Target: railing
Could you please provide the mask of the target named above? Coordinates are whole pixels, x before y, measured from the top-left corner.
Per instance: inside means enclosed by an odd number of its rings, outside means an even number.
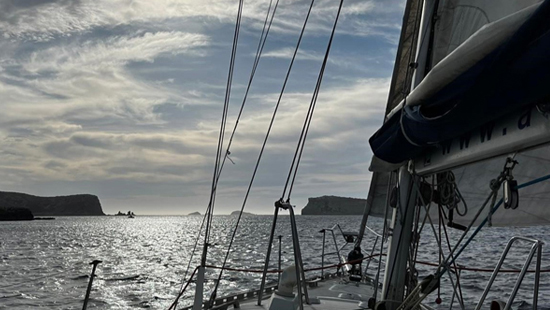
[[[535,253],[537,253],[533,299],[533,309],[537,309],[538,295],[539,284],[541,269],[541,259],[543,242],[539,240],[523,237],[515,236],[509,241],[498,263],[493,272],[480,300],[475,309],[475,310],[479,310],[483,304],[488,293],[509,251],[514,243],[519,240],[526,241],[532,244],[529,254],[519,274],[511,294],[503,310],[508,310],[510,309],[525,275],[528,270],[528,268],[532,261]]]
[[[516,237],[508,243],[521,239],[533,242],[538,242],[541,244],[534,244],[529,258],[522,270],[512,269],[499,269],[503,262],[496,268],[499,273],[520,273],[520,279],[528,272],[537,274],[536,278],[538,283],[539,273],[550,273],[550,268],[540,269],[541,258],[539,253],[542,253],[542,242],[536,240],[518,237]],[[255,298],[259,295],[260,290],[253,290],[245,292],[221,297],[215,300],[213,309],[219,309],[219,307],[227,307],[231,305],[238,305],[239,301],[247,300]],[[369,261],[381,255],[375,254],[367,256],[360,260],[346,262],[325,266],[310,268],[305,268],[304,272],[320,271],[335,268],[339,269],[344,266],[366,260]],[[491,269],[477,268],[472,268],[463,266],[449,267],[456,272],[464,271],[481,272],[495,272]],[[258,269],[224,267],[223,270],[238,272],[262,273],[265,271]],[[529,263],[534,255],[533,249],[538,250],[537,253],[537,270],[526,270],[525,266],[529,266]],[[343,272],[326,273],[321,277],[321,281],[338,278],[342,276]],[[263,289],[266,299],[277,287],[277,285],[270,285]],[[191,283],[198,267],[193,272],[179,295],[180,298]],[[440,264],[420,261],[415,262],[419,264],[436,267]],[[206,268],[213,269],[222,269],[219,266],[207,265]],[[279,273],[283,270],[275,269],[269,270],[268,273]],[[306,282],[311,285],[317,277],[311,277]],[[188,306],[178,309],[183,310],[192,309],[192,306]],[[538,295],[538,284],[535,292],[535,299]],[[537,300],[534,299],[535,308]],[[507,247],[506,253],[510,249]]]
[[[335,224],[332,228],[319,230],[321,231],[318,232],[323,233],[323,239],[321,259],[321,278],[324,274],[323,269],[324,271],[325,256],[333,255],[337,255],[339,263],[341,265],[343,261],[342,259],[341,252],[345,247],[351,243],[355,243],[358,237],[358,233],[352,232],[344,232],[341,228],[339,224]],[[331,233],[334,245],[335,252],[325,253],[326,241],[326,233],[329,232]],[[382,236],[372,229],[366,225],[366,229],[370,232],[376,237],[370,253],[369,257],[373,257],[377,244],[379,240]],[[345,241],[345,243],[342,247],[338,248],[335,234],[335,230],[339,230],[341,234]],[[368,269],[370,265],[371,259],[367,259],[367,264],[363,273],[361,274],[363,279],[367,274]],[[345,268],[349,271],[347,263]],[[338,266],[336,272],[339,272],[339,268]]]

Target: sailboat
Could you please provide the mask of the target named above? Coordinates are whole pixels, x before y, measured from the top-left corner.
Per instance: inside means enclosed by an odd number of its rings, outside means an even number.
[[[319,309],[431,309],[424,301],[442,285],[441,278],[447,275],[455,292],[460,288],[457,261],[481,230],[492,225],[520,225],[549,224],[550,220],[542,215],[545,207],[538,198],[550,185],[544,183],[550,176],[547,145],[550,140],[550,104],[550,0],[503,0],[498,2],[487,0],[408,0],[406,5],[384,123],[369,141],[374,154],[370,169],[374,172],[360,232],[350,240],[360,246],[371,208],[382,205],[388,212],[387,222],[389,234],[383,281],[367,281],[363,276],[354,282],[353,275],[333,278],[312,279],[305,276],[293,208],[288,199],[277,200],[261,286],[251,291],[231,296],[217,297],[214,291],[209,300],[205,300],[203,294],[208,247],[208,239],[204,240],[201,264],[194,272],[196,284],[194,304],[185,309],[270,309],[274,310]],[[500,258],[495,259],[493,273],[475,308],[510,309],[527,271],[535,273],[534,282],[529,285],[533,298],[530,307],[537,309],[542,265],[542,240],[519,236],[511,239]],[[430,276],[419,278],[415,267],[419,233],[428,221],[439,221],[439,226],[464,232],[456,243],[446,243],[439,234],[439,261]],[[294,265],[284,267],[277,287],[267,287],[265,281],[278,213],[289,211],[292,230]],[[510,292],[500,300],[485,300],[508,252],[518,242],[528,243],[530,247],[525,263],[516,281],[510,284]],[[226,156],[219,144],[210,200],[205,229],[209,229],[220,169]],[[466,308],[460,301],[455,307]],[[177,299],[171,308],[177,309]]]

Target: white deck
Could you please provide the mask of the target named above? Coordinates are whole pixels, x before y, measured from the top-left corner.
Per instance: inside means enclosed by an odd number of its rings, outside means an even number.
[[[318,282],[318,287],[308,287],[308,295],[312,304],[304,304],[304,309],[311,310],[317,310],[340,309],[342,310],[367,308],[367,302],[373,295],[374,290],[371,284],[352,282],[346,280],[346,278],[336,278]],[[261,307],[257,305],[257,297],[253,299],[249,299],[240,302],[240,309],[246,310],[253,309],[268,309],[270,298],[270,294],[263,299]],[[229,310],[234,306],[229,306]],[[285,309],[276,309],[283,310]]]

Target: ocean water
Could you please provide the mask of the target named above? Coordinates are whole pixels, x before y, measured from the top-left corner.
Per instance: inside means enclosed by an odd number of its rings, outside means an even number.
[[[174,299],[181,286],[201,222],[203,217],[185,217],[139,216],[133,218],[107,216],[103,217],[59,217],[54,221],[0,222],[0,309],[81,309],[91,270],[90,262],[97,259],[102,261],[97,269],[88,309],[167,309]],[[271,216],[247,216],[242,219],[228,262],[229,267],[247,269],[246,272],[225,272],[221,282],[218,296],[258,288],[261,275],[252,271],[263,268],[268,238],[272,220]],[[485,228],[457,261],[461,266],[493,269],[508,240],[516,235],[549,240],[548,226],[525,228]],[[303,258],[306,268],[321,266],[322,234],[318,230],[339,224],[344,231],[357,231],[361,216],[297,216]],[[221,265],[237,217],[215,215],[208,264]],[[461,286],[467,310],[474,307],[491,273],[463,270],[461,274]],[[439,250],[433,238],[433,230],[438,231],[438,225],[433,228],[427,225],[421,234],[418,260],[437,263]],[[288,216],[279,216],[276,235],[281,235],[282,267],[290,265],[293,259]],[[487,300],[495,299],[506,300],[518,274],[506,273],[498,276]],[[527,274],[514,305],[521,309],[529,309],[532,302],[533,274]],[[441,305],[436,306],[437,291],[427,298],[427,304],[440,309],[448,309],[452,294],[449,278],[442,278]],[[503,267],[507,269],[520,268],[524,262],[529,249],[526,244],[513,249]],[[543,273],[540,280],[539,309],[550,309],[550,273]],[[373,245],[374,237],[368,233],[362,246],[364,254],[369,254]],[[187,305],[191,303],[194,286],[192,284],[178,305]],[[271,268],[277,268],[278,242],[276,237],[271,258]],[[207,291],[213,287],[218,270],[208,270]],[[418,265],[419,277],[435,272],[435,267]],[[373,218],[368,224],[377,231],[382,231],[382,220]],[[542,269],[550,269],[550,255],[543,253]],[[326,252],[334,251],[332,236],[327,235]],[[337,256],[325,256],[325,265],[338,263]],[[200,244],[189,271],[199,264]],[[453,244],[458,239],[460,232],[451,230],[449,238]],[[375,261],[370,264],[368,273],[373,276],[379,264]],[[344,245],[343,236],[336,234],[338,246]],[[268,280],[274,283],[277,275],[271,275]],[[349,245],[341,253],[346,254],[351,249]],[[379,244],[375,252],[379,252]]]

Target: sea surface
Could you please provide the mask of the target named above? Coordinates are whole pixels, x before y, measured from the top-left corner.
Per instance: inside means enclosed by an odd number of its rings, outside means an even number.
[[[202,237],[186,274],[202,220],[202,216],[138,216],[132,220],[125,217],[105,216],[101,217],[59,217],[52,221],[0,222],[0,309],[81,309],[89,279],[91,261],[100,260],[94,280],[88,309],[168,309],[180,289],[185,275],[189,275],[199,263]],[[262,276],[253,270],[263,268],[269,233],[272,222],[272,216],[245,216],[242,220],[230,253],[227,266],[248,271],[226,271],[221,280],[218,296],[258,288]],[[509,238],[518,235],[550,241],[549,226],[525,228],[488,228],[483,230],[457,260],[460,265],[470,268],[493,269]],[[357,231],[361,220],[360,216],[296,216],[305,268],[320,267],[323,235],[319,230],[333,228],[336,223],[345,231]],[[232,216],[215,216],[209,250],[208,264],[219,266],[223,261],[236,218]],[[474,307],[491,273],[465,270],[461,272],[461,288],[467,310]],[[439,233],[439,227],[426,224],[421,235],[417,261],[438,263],[439,249],[432,234]],[[276,235],[281,235],[281,263],[283,268],[292,264],[293,256],[288,216],[279,216]],[[506,300],[512,290],[517,273],[506,273],[498,276],[488,298]],[[534,275],[528,273],[513,305],[520,309],[531,309]],[[449,276],[442,279],[441,305],[436,305],[437,291],[426,299],[428,305],[441,309],[448,309],[452,298]],[[523,244],[512,250],[503,267],[507,269],[522,268],[530,246]],[[542,273],[539,291],[539,309],[550,309],[550,273]],[[375,236],[368,232],[362,246],[364,255],[371,254]],[[275,237],[270,267],[277,268],[279,240]],[[219,271],[210,269],[207,273],[207,291],[213,287]],[[181,298],[180,306],[189,305],[193,297],[194,283]],[[434,273],[436,266],[418,265],[419,278]],[[383,220],[370,218],[368,225],[378,232],[382,232]],[[327,234],[325,249],[327,253],[335,250],[332,235]],[[543,252],[542,269],[550,269],[550,256]],[[327,255],[324,260],[325,265],[338,263],[337,255]],[[378,267],[377,259],[369,265],[368,274],[374,277]],[[458,239],[460,231],[449,230],[451,245]],[[336,227],[336,240],[340,248],[346,243]],[[352,249],[349,245],[341,251],[345,256]],[[270,275],[269,281],[274,283],[277,275]],[[378,243],[374,253],[381,252]],[[306,274],[311,277],[321,272]],[[444,242],[444,253],[448,251]],[[455,298],[455,309],[459,309]],[[325,272],[335,272],[335,268]]]

